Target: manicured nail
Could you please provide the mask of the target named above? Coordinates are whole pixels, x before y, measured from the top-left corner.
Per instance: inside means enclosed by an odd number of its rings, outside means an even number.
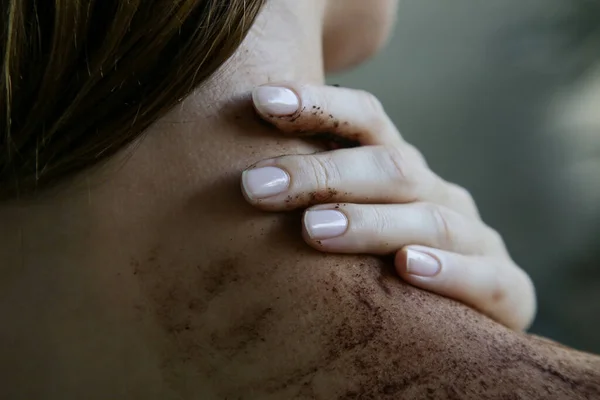
[[[313,211],[306,211],[304,218],[304,224],[308,234],[311,239],[318,240],[333,238],[342,235],[346,230],[348,226],[348,220],[344,213],[334,210],[317,210]]]
[[[263,167],[244,171],[242,175],[242,186],[248,197],[252,199],[260,199],[276,195],[286,191],[288,189],[290,182],[290,177],[284,170],[274,167]]]
[[[253,92],[253,101],[257,109],[262,113],[266,115],[279,116],[287,116],[295,114],[300,109],[300,103],[296,94],[292,90],[282,87],[263,86],[256,88]]]
[[[441,270],[441,266],[438,260],[430,255],[422,252],[410,249],[407,249],[407,272],[412,275],[423,277],[432,277],[438,274]]]

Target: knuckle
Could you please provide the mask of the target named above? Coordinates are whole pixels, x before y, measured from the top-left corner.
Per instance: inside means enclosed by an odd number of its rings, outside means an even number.
[[[362,91],[362,93],[364,97],[366,105],[371,112],[375,115],[382,114],[384,113],[384,108],[381,102],[375,95],[371,93],[366,91]]]
[[[365,91],[361,91],[364,99],[365,114],[367,117],[370,128],[373,132],[378,132],[384,129],[388,120],[388,118],[382,103],[376,96],[369,92]]]
[[[515,264],[513,262],[504,265],[503,278],[496,293],[497,299],[495,306],[498,310],[503,310],[506,325],[513,329],[519,330],[523,330],[530,326],[535,316],[537,306],[535,298],[535,289],[529,275]]]
[[[400,148],[396,147],[384,147],[384,155],[387,159],[389,161],[388,165],[392,176],[399,180],[406,181],[408,176],[407,163],[404,152]]]
[[[452,187],[454,191],[457,198],[463,202],[470,203],[474,204],[474,201],[469,191],[463,187],[452,183]]]
[[[402,146],[381,146],[375,154],[376,161],[380,166],[383,172],[387,176],[397,192],[397,196],[404,202],[413,202],[423,198],[434,186],[436,180],[434,174],[422,164],[416,162],[413,156]]]
[[[499,281],[499,279],[497,279],[494,284],[492,291],[490,293],[490,307],[495,308],[505,302],[507,296],[506,289]]]
[[[461,186],[455,184],[451,184],[451,191],[456,203],[460,205],[460,209],[465,209],[472,213],[478,215],[478,211],[477,206],[474,199],[469,191],[465,188]]]
[[[372,208],[373,217],[368,219],[372,221],[373,225],[372,229],[373,229],[376,234],[382,234],[388,231],[392,225],[388,214],[381,209],[377,207]]]
[[[508,296],[506,287],[503,281],[500,276],[500,272],[498,270],[493,280],[492,287],[490,292],[490,307],[495,308],[504,303]]]
[[[417,163],[423,165],[424,167],[428,167],[428,165],[424,155],[414,146],[409,143],[404,143],[405,151],[406,154],[409,155],[411,159],[415,161],[415,163]]]
[[[412,178],[411,167],[404,151],[400,147],[382,146],[378,155],[375,155],[382,161],[380,161],[385,173],[388,174],[393,182],[400,185],[404,191],[411,189],[414,183]]]
[[[431,217],[436,238],[439,247],[447,249],[452,248],[454,241],[453,235],[450,224],[449,219],[448,211],[437,205],[428,203],[426,206],[428,213]]]
[[[527,329],[533,322],[536,313],[537,307],[535,288],[533,282],[531,278],[528,274],[521,270],[524,277],[524,282],[525,286],[524,291],[525,301],[520,303],[523,304],[522,308],[519,328],[523,329]]]
[[[486,225],[486,231],[488,246],[489,251],[495,254],[502,255],[506,255],[507,253],[503,238],[501,234],[497,231]]]
[[[336,164],[331,157],[323,155],[319,155],[311,156],[313,155],[304,157],[304,165],[301,169],[304,171],[308,179],[311,180],[316,191],[322,191],[331,189],[335,182],[339,181],[339,171]]]
[[[489,227],[488,228],[488,234],[490,237],[492,242],[497,245],[504,245],[504,242],[502,237],[499,232]]]

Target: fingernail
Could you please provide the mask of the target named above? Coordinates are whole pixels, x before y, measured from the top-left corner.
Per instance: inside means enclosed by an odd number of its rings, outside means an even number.
[[[407,249],[407,272],[412,275],[423,277],[432,277],[436,275],[440,272],[441,268],[439,261],[435,258],[425,253],[411,249]]]
[[[316,210],[314,211],[309,211],[305,213],[304,222],[305,227],[310,238],[315,240],[319,240],[333,238],[342,235],[346,230],[348,226],[348,220],[344,213],[334,210]]]
[[[292,90],[282,87],[264,86],[256,88],[253,92],[253,101],[257,109],[263,114],[275,116],[286,116],[295,114],[298,111],[300,104],[298,97]]]
[[[282,169],[275,167],[263,167],[244,171],[242,175],[242,186],[248,197],[254,199],[260,199],[276,195],[286,191],[289,187],[290,179],[289,175]]]

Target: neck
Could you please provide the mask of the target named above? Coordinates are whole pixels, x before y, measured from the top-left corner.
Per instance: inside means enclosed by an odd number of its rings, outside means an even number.
[[[140,141],[104,165],[91,171],[87,171],[52,194],[43,194],[33,201],[0,205],[3,222],[0,233],[11,245],[0,247],[0,255],[12,265],[22,264],[32,257],[47,261],[49,254],[58,253],[63,260],[67,252],[66,246],[77,248],[80,240],[89,240],[89,232],[104,226],[113,227],[127,224],[134,214],[148,208],[168,208],[174,204],[169,199],[194,194],[201,182],[215,183],[225,176],[233,180],[240,171],[262,158],[297,150],[310,151],[306,144],[291,140],[282,141],[280,137],[256,118],[250,104],[250,91],[256,86],[270,82],[292,80],[310,82],[324,82],[321,39],[322,10],[321,2],[287,2],[269,2],[242,46],[211,80],[198,89],[149,129]],[[56,243],[49,244],[48,237],[56,238]],[[38,235],[41,242],[39,246],[34,244]]]
[[[129,360],[137,366],[146,365],[137,372],[154,385],[144,384],[150,393],[160,393],[163,372],[155,344],[173,331],[173,319],[185,301],[173,298],[172,288],[181,293],[180,281],[205,280],[205,273],[198,270],[229,254],[241,252],[259,233],[253,224],[271,225],[278,220],[271,216],[258,216],[242,200],[239,185],[240,171],[261,159],[288,153],[313,152],[314,148],[301,141],[283,138],[256,118],[250,103],[250,92],[255,86],[270,82],[288,80],[323,82],[321,42],[319,2],[270,2],[242,46],[233,57],[213,78],[152,126],[136,144],[102,166],[84,173],[58,190],[27,201],[1,205],[0,248],[0,321],[13,321],[11,330],[2,330],[0,342],[14,344],[0,363],[12,362],[15,379],[25,376],[48,377],[32,385],[32,398],[57,382],[68,384],[69,377],[50,367],[59,353],[67,368],[91,364],[99,366],[80,373],[80,387],[93,387],[98,378],[109,380],[107,387],[132,384],[128,371],[115,369],[115,360]],[[88,351],[93,344],[100,352]]]

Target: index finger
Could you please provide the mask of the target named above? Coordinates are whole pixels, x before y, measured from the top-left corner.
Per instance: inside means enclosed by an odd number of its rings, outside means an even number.
[[[360,145],[397,145],[402,143],[401,135],[385,112],[379,100],[373,95],[365,91],[329,86],[303,85],[291,83],[282,83],[262,86],[255,89],[252,96],[254,105],[259,115],[285,133],[297,135],[313,135],[323,133],[333,134]]]

